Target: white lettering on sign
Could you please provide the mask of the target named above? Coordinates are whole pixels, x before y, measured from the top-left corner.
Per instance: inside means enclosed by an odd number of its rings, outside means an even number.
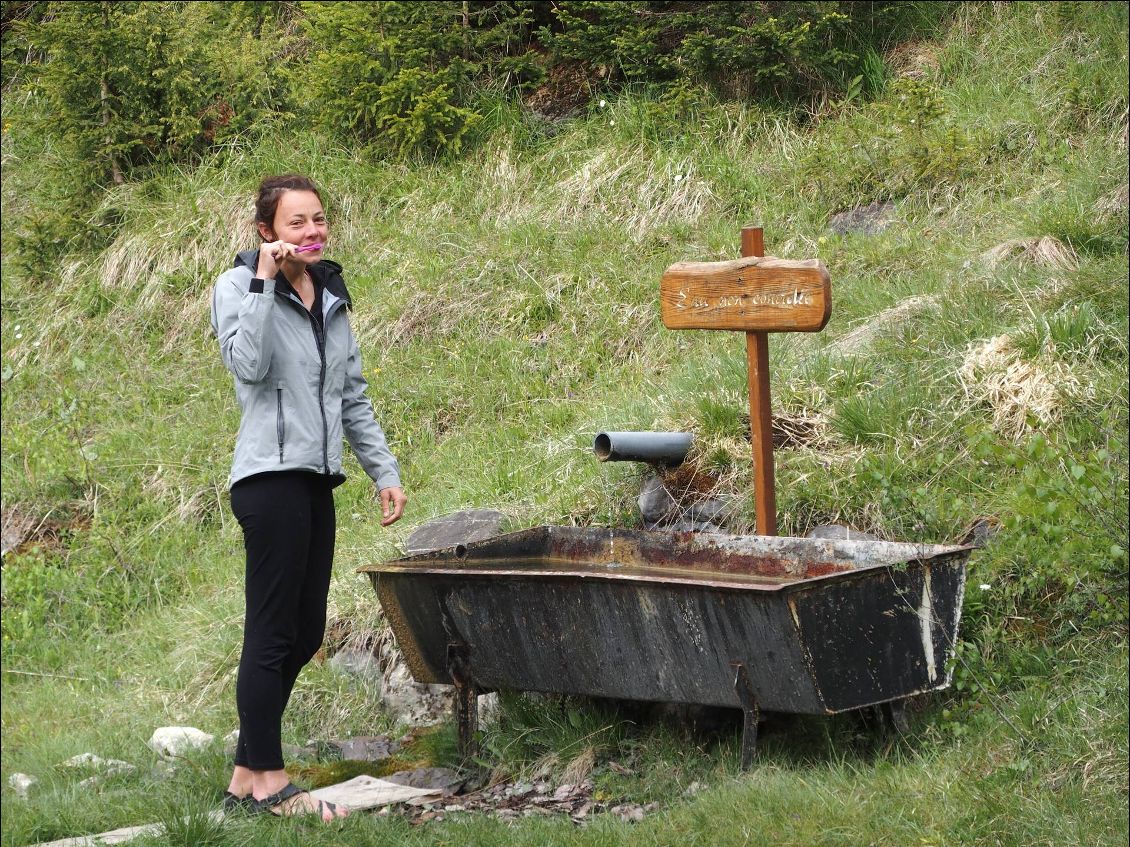
[[[764,292],[752,294],[723,295],[715,298],[696,296],[689,300],[686,291],[681,289],[674,306],[681,309],[689,307],[695,310],[713,310],[741,308],[760,306],[780,307],[809,306],[814,302],[811,292],[796,289],[791,293],[776,293]]]

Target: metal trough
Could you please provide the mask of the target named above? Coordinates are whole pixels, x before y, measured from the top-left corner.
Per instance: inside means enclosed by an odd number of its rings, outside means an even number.
[[[965,582],[965,563],[972,547],[885,542],[631,531],[546,526],[362,568],[369,575],[412,674],[418,682],[455,684],[461,742],[470,746],[475,728],[475,697],[484,690],[505,689],[742,708],[746,715],[743,766],[753,757],[759,710],[826,715],[883,704],[944,687],[949,684]]]

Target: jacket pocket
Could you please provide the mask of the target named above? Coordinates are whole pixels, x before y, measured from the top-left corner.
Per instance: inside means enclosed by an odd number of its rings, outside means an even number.
[[[286,424],[284,409],[284,396],[283,398],[284,385],[281,381],[276,384],[276,398],[277,402],[276,425],[279,456],[279,460],[280,464],[284,462],[284,451]]]

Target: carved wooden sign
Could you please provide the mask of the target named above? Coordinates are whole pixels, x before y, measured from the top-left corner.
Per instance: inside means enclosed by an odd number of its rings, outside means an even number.
[[[820,331],[828,321],[831,311],[830,278],[826,268],[819,260],[790,261],[772,257],[754,256],[731,261],[711,262],[681,262],[670,265],[661,279],[660,292],[661,319],[669,329],[710,329],[755,332]]]
[[[813,332],[822,330],[831,315],[830,275],[819,260],[790,261],[765,256],[763,228],[749,225],[741,230],[742,259],[718,262],[683,262],[670,265],[660,280],[661,321],[670,329],[738,330],[746,333],[750,414],[757,530],[760,535],[777,535],[769,366],[768,333],[790,331]]]

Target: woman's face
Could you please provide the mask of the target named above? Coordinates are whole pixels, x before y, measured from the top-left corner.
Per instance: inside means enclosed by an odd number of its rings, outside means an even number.
[[[268,227],[262,223],[258,224],[260,233],[267,241],[279,240],[299,246],[317,243],[325,244],[328,238],[328,226],[322,205],[315,193],[304,190],[288,190],[283,193],[279,199],[272,227]],[[323,253],[320,249],[302,253],[295,257],[310,263],[318,261]]]

